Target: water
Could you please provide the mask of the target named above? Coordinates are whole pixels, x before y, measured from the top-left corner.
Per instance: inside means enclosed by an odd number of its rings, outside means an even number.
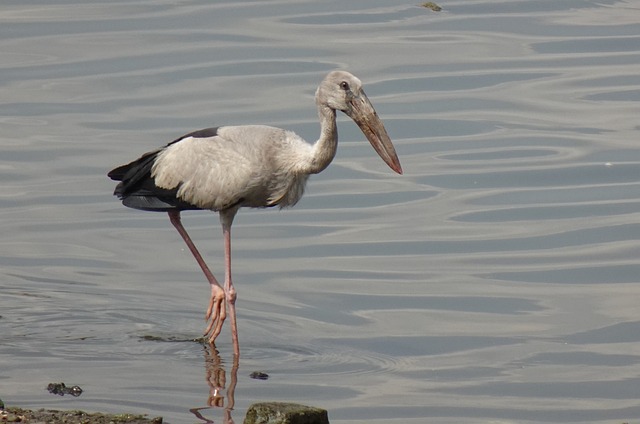
[[[635,1],[551,1],[529,0],[443,1],[440,14],[399,0],[215,2],[175,1],[99,2],[20,0],[0,5],[0,210],[3,241],[0,247],[0,396],[8,405],[144,413],[175,423],[201,422],[190,408],[219,423],[229,418],[222,407],[207,408],[208,403],[232,405],[231,418],[240,423],[250,403],[268,400],[293,401],[327,408],[332,423],[624,422],[640,418],[639,214],[640,7]],[[239,294],[240,363],[233,367],[228,327],[218,340],[219,356],[188,340],[201,333],[209,287],[165,216],[129,210],[117,203],[105,172],[192,130],[223,124],[262,123],[289,128],[314,141],[318,128],[312,95],[323,74],[338,67],[358,74],[395,143],[406,175],[396,176],[378,159],[354,124],[341,117],[338,158],[326,171],[310,180],[305,197],[294,210],[240,212],[234,228],[234,277]],[[184,222],[220,277],[222,246],[217,217],[204,212],[184,214]],[[59,381],[85,389],[79,398],[50,396],[45,385]],[[270,374],[266,382],[248,377],[254,370]]]

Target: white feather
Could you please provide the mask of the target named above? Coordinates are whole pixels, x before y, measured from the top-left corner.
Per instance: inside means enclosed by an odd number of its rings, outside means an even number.
[[[169,189],[179,187],[177,196],[181,199],[204,209],[221,210],[237,204],[241,206],[260,207],[279,205],[281,207],[292,206],[302,197],[308,176],[307,170],[313,153],[312,146],[293,133],[272,127],[251,125],[219,128],[217,136],[206,138],[188,137],[168,146],[158,154],[151,173],[159,187]]]

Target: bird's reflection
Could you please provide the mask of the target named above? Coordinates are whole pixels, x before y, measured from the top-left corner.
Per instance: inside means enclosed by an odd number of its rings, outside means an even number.
[[[237,382],[237,376],[239,360],[237,355],[233,355],[233,362],[229,374],[229,383],[227,386],[227,376],[223,362],[218,351],[213,344],[204,342],[203,347],[205,362],[205,372],[206,380],[209,386],[209,394],[206,407],[193,408],[189,410],[199,419],[206,423],[213,423],[215,422],[203,416],[200,411],[207,409],[222,408],[224,413],[223,420],[223,424],[235,424],[231,415],[234,405],[234,393]]]

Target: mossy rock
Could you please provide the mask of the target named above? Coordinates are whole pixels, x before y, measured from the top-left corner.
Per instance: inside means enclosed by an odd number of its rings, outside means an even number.
[[[273,402],[253,403],[247,411],[244,424],[329,424],[327,411],[323,409],[309,406],[292,403]]]
[[[432,10],[433,11],[438,12],[442,10],[442,7],[437,4],[433,2],[426,2],[421,5],[421,6]]]
[[[52,410],[31,410],[13,407],[10,407],[0,411],[0,422],[27,423],[68,424],[161,424],[163,421],[162,417],[148,418],[144,415],[120,414],[89,413],[77,410],[64,411]]]

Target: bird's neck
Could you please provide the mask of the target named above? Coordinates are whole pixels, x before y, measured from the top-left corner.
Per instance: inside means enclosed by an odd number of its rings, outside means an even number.
[[[320,137],[313,147],[313,152],[310,173],[318,173],[324,170],[331,162],[336,155],[338,139],[336,120],[336,111],[324,105],[318,105],[318,114],[320,119],[321,131]]]

